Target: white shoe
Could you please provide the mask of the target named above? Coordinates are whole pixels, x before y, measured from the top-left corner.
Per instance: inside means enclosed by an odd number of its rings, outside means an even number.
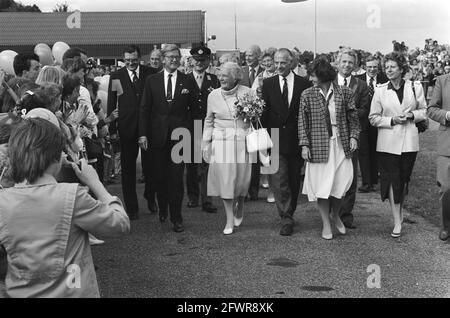
[[[238,218],[234,216],[234,225],[235,227],[239,227],[241,224],[243,220],[243,217],[239,218]]]
[[[344,235],[346,234],[346,230],[345,226],[342,222],[342,221],[339,216],[338,218],[334,218],[334,223],[336,228],[340,234]]]
[[[333,237],[332,233],[328,234],[324,234],[322,231],[322,238],[326,240],[332,240],[333,238]]]
[[[263,183],[262,186],[262,188],[267,189],[269,188],[269,184],[267,183]]]
[[[91,246],[97,245],[101,245],[105,243],[105,242],[106,241],[100,240],[91,235],[89,237],[89,242]]]
[[[233,228],[226,228],[223,230],[223,234],[225,235],[229,235],[233,233]]]
[[[267,198],[267,202],[270,203],[274,203],[275,201],[275,199],[273,195],[272,196],[268,196]]]
[[[333,239],[333,235],[332,234],[326,235],[322,234],[322,238],[326,240],[332,240]]]

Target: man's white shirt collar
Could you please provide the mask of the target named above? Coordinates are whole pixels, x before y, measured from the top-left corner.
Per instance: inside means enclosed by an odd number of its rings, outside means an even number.
[[[347,88],[350,84],[350,80],[351,82],[352,75],[350,75],[347,77],[342,76],[339,72],[338,75],[338,84],[342,86],[344,85],[344,79],[347,79]]]
[[[133,71],[130,71],[129,69],[127,69],[129,76],[131,80],[132,82],[133,80],[133,76],[134,78]],[[140,77],[140,67],[139,65],[135,71],[139,80]]]
[[[370,82],[371,76],[369,76],[369,75],[366,71],[366,81],[368,85]],[[377,75],[373,76],[373,85],[375,86],[377,83]]]

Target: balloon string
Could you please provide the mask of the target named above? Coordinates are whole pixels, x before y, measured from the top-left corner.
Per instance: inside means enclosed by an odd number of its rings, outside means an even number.
[[[17,105],[20,101],[18,97],[14,91],[7,83],[3,78],[1,83],[10,95]]]

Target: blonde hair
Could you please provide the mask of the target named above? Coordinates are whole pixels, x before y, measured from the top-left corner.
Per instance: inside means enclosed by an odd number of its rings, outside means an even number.
[[[345,48],[341,50],[340,50],[337,57],[337,62],[340,62],[341,59],[344,54],[348,55],[354,58],[355,62],[355,67],[358,63],[358,58],[357,54],[353,49]]]
[[[44,66],[39,73],[37,78],[35,82],[36,84],[41,85],[52,83],[54,84],[61,85],[62,83],[62,77],[64,76],[65,72],[59,68],[54,66]]]

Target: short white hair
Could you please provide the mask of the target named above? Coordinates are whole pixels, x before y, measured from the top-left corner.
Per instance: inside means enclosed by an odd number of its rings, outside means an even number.
[[[162,55],[164,56],[169,52],[174,51],[178,51],[178,52],[181,56],[181,52],[178,46],[174,44],[166,44],[161,50]]]
[[[236,63],[232,62],[227,62],[225,63],[219,67],[219,73],[225,73],[231,76],[235,81],[239,81],[242,80],[243,76],[243,72],[241,67]]]
[[[246,50],[246,54],[247,52],[251,52],[255,54],[259,58],[261,55],[261,48],[257,45],[252,45]]]

